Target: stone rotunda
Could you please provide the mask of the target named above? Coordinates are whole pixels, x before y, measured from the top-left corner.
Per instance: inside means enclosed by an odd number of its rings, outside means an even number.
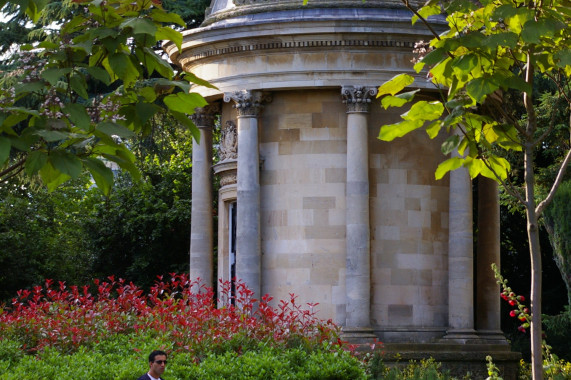
[[[498,188],[494,182],[478,178],[478,220],[474,229],[472,186],[468,174],[458,169],[439,182],[434,179],[435,168],[444,159],[439,147],[445,136],[432,141],[421,131],[390,143],[378,141],[379,126],[399,120],[399,111],[383,110],[375,96],[377,87],[398,73],[411,71],[412,50],[416,41],[431,39],[423,25],[411,26],[411,14],[395,0],[312,0],[304,7],[301,0],[212,0],[202,27],[185,32],[181,53],[172,45],[164,46],[172,61],[218,88],[195,87],[210,103],[195,113],[194,121],[201,131],[201,140],[193,146],[192,217],[190,259],[191,276],[209,285],[221,280],[242,279],[258,297],[269,292],[275,299],[289,299],[289,293],[297,294],[299,302],[318,303],[318,316],[341,324],[346,340],[366,343],[375,337],[384,342],[387,362],[395,352],[404,360],[431,356],[460,372],[485,373],[484,356],[490,353],[507,378],[515,378],[515,364],[520,354],[512,353],[500,327],[500,298],[490,265],[499,262],[499,215]],[[218,196],[217,274],[213,270],[212,196]],[[216,118],[220,117],[220,161],[212,168],[212,134]],[[427,81],[418,80],[425,98],[435,96]],[[212,194],[212,175],[220,178],[219,194]],[[474,249],[474,230],[479,244]]]

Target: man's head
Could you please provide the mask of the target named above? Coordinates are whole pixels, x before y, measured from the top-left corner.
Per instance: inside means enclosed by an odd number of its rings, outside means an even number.
[[[151,352],[149,356],[149,364],[150,368],[149,372],[151,376],[155,378],[159,378],[163,373],[165,369],[167,362],[167,355],[164,351],[156,350]]]

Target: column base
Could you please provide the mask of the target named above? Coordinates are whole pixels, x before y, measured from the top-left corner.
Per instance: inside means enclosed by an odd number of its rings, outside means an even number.
[[[368,327],[342,327],[341,339],[351,344],[369,344],[373,343],[377,340],[377,336],[374,333],[373,329]]]
[[[484,340],[486,343],[498,345],[509,345],[509,343],[504,334],[501,330],[477,330],[477,333],[480,339]]]
[[[482,338],[478,336],[476,331],[472,329],[450,329],[452,330],[447,330],[445,335],[440,340],[440,342],[445,343],[452,343],[475,344],[481,344],[486,342]]]

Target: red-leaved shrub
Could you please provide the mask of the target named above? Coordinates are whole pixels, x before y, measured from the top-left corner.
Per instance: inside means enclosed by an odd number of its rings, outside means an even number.
[[[241,351],[262,343],[280,347],[301,346],[308,348],[320,346],[325,340],[339,346],[338,328],[330,321],[323,321],[317,318],[314,310],[315,304],[308,304],[306,308],[296,304],[296,298],[292,293],[289,300],[281,300],[276,307],[270,305],[272,298],[266,295],[260,301],[252,298],[253,292],[242,283],[238,282],[234,299],[230,302],[230,283],[221,283],[221,291],[216,302],[212,288],[199,287],[197,281],[190,281],[186,274],[171,274],[168,282],[160,277],[148,294],[133,284],[110,277],[105,281],[95,280],[93,293],[90,286],[76,287],[47,280],[44,287],[38,286],[31,290],[19,290],[10,307],[0,308],[0,339],[12,339],[21,342],[25,350],[30,353],[40,352],[47,347],[52,347],[64,352],[74,352],[79,346],[92,344],[116,334],[147,333],[165,337],[174,344],[177,349],[201,355],[207,352]]]

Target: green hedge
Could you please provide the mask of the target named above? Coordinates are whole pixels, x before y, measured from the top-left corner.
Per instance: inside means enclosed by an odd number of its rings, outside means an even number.
[[[233,351],[218,355],[210,354],[199,362],[188,352],[173,352],[169,357],[169,363],[164,377],[169,380],[262,379],[298,380],[309,379],[319,380],[366,379],[365,371],[360,361],[348,353],[340,349],[334,351],[322,350],[306,351],[300,348],[281,349],[263,346],[239,355]],[[17,342],[4,340],[0,346],[0,378],[4,380],[43,380],[47,379],[70,380],[110,380],[133,380],[147,371],[147,354],[157,347],[171,353],[172,346],[163,339],[133,335],[118,335],[97,344],[90,348],[80,348],[77,352],[66,354],[49,348],[37,356],[22,355]]]

